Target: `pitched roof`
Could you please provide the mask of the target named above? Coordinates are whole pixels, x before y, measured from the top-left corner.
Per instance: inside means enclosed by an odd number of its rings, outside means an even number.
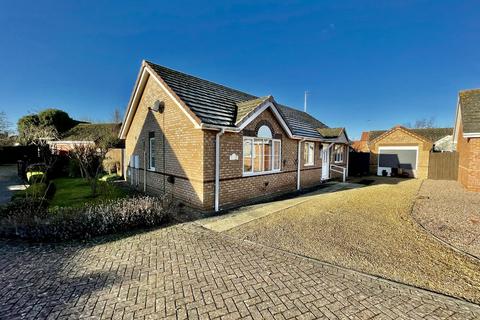
[[[404,129],[414,133],[432,142],[435,142],[444,137],[453,134],[453,128],[421,128],[417,129],[403,128]],[[370,131],[368,136],[370,142],[386,132],[391,130],[380,130]]]
[[[463,133],[480,133],[480,89],[473,89],[459,92],[459,97],[461,108],[461,114],[463,125]]]
[[[95,141],[102,136],[109,134],[118,135],[122,123],[104,123],[96,124],[84,123],[80,123],[75,126],[62,135],[62,141]]]
[[[152,70],[160,76],[163,80],[203,123],[215,125],[235,127],[235,124],[252,111],[269,97],[259,97],[230,88],[222,85],[177,71],[146,61]],[[322,138],[316,129],[328,127],[326,125],[304,112],[280,104],[276,104],[277,109],[285,121],[291,132],[295,135],[316,138]]]

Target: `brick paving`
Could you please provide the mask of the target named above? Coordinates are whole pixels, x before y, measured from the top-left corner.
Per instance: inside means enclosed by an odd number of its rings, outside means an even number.
[[[156,319],[160,318],[185,319],[368,319],[480,319],[480,306],[377,279],[265,247],[231,238],[189,223],[165,228],[115,240],[51,245],[36,245],[10,241],[0,241],[0,319],[110,318],[117,319]]]

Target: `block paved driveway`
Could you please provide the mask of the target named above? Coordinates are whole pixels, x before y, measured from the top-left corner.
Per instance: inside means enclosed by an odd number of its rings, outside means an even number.
[[[235,319],[239,318],[270,319],[338,319],[356,318],[363,319],[421,319],[480,319],[480,307],[457,300],[380,280],[251,243],[245,242],[187,223],[131,236],[116,240],[50,245],[38,245],[9,241],[0,241],[0,319],[82,318],[149,319],[165,318],[180,319]]]

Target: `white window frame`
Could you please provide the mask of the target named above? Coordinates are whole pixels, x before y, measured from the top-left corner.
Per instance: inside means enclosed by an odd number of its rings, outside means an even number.
[[[334,163],[343,163],[344,161],[344,156],[345,150],[344,145],[340,144],[338,144],[334,146]],[[337,146],[341,151],[342,152],[337,152]]]
[[[262,175],[276,173],[281,172],[282,168],[282,143],[281,139],[262,138],[254,137],[244,137],[242,143],[242,170],[243,176],[249,176]],[[258,172],[254,172],[254,163],[255,155],[254,157],[255,149],[255,141],[271,141],[271,163],[272,169],[267,171],[262,170]],[[245,162],[244,145],[247,140],[251,142],[251,152],[250,156],[251,160],[251,171],[245,171]],[[279,142],[279,169],[274,169],[275,142]],[[264,161],[261,161],[262,167],[264,166]],[[263,154],[263,147],[262,149],[262,156]]]
[[[305,153],[307,153],[306,159],[304,159],[304,166],[313,166],[315,162],[315,156],[314,158],[315,150],[315,143],[313,142],[305,142],[304,145],[304,156],[305,158]],[[310,149],[312,151],[312,155],[310,159],[309,154]],[[311,148],[309,147],[312,146]],[[310,160],[312,161],[309,161]]]
[[[150,137],[149,140],[149,153],[148,155],[149,159],[148,163],[149,167],[149,171],[150,170],[154,171],[155,170],[155,166],[152,166],[152,158],[154,158],[156,159],[154,153],[152,157],[152,147],[155,142],[155,137]],[[153,139],[153,144],[152,142]]]

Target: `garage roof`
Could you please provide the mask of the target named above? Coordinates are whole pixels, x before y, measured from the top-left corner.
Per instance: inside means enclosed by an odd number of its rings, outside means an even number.
[[[453,135],[453,128],[427,128],[413,129],[402,127],[405,130],[409,131],[433,143],[449,135]],[[393,129],[388,130],[378,130],[369,132],[369,142],[377,138],[381,135]],[[394,129],[398,127],[392,128]]]

